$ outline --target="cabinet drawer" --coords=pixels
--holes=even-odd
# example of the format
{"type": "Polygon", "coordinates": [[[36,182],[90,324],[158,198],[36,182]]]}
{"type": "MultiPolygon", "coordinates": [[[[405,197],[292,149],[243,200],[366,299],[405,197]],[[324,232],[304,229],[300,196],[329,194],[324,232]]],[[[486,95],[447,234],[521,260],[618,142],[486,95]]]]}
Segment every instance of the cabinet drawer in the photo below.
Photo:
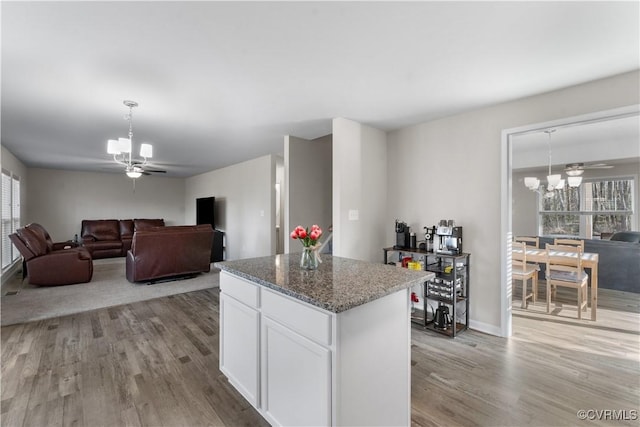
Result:
{"type": "Polygon", "coordinates": [[[275,293],[263,288],[262,295],[262,313],[304,336],[316,342],[327,346],[331,345],[331,328],[332,314],[308,306],[303,303],[275,293]]]}
{"type": "Polygon", "coordinates": [[[259,287],[243,279],[225,272],[221,272],[220,277],[220,287],[221,291],[228,295],[233,297],[247,305],[256,308],[259,306],[259,287]]]}

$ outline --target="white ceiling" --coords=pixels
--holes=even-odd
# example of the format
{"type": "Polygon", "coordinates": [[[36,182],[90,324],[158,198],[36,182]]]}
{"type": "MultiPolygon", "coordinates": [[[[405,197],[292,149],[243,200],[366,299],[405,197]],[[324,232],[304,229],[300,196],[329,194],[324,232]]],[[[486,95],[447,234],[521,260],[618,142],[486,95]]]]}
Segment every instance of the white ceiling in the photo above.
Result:
{"type": "Polygon", "coordinates": [[[1,143],[28,166],[114,172],[106,152],[106,140],[127,135],[122,101],[129,98],[141,104],[134,112],[134,143],[151,142],[154,146],[154,163],[169,170],[169,176],[189,176],[267,154],[283,152],[283,134],[314,138],[331,133],[331,118],[344,117],[387,130],[556,89],[640,68],[639,2],[228,2],[1,2],[2,26],[1,143]]]}

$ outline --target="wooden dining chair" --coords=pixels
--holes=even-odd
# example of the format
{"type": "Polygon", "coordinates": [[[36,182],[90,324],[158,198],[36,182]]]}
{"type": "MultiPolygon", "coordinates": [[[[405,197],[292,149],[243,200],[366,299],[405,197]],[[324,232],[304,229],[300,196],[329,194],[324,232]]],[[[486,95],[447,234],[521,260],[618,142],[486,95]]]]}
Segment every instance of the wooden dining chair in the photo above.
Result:
{"type": "Polygon", "coordinates": [[[559,238],[555,238],[554,241],[554,245],[561,245],[576,246],[580,247],[582,252],[584,252],[585,248],[584,244],[584,240],[576,239],[559,238]]]}
{"type": "Polygon", "coordinates": [[[546,258],[547,306],[547,313],[550,313],[550,306],[552,294],[552,287],[555,290],[558,286],[573,288],[577,290],[577,303],[578,319],[582,319],[582,311],[586,310],[588,301],[587,290],[587,285],[589,277],[582,267],[582,251],[579,246],[561,245],[552,245],[548,244],[546,247],[547,254],[546,258]]]}
{"type": "Polygon", "coordinates": [[[539,237],[533,237],[518,236],[514,237],[514,242],[523,242],[528,246],[532,247],[539,248],[539,237]]]}
{"type": "Polygon", "coordinates": [[[531,298],[534,303],[537,301],[537,283],[539,267],[535,264],[527,263],[526,258],[526,244],[523,242],[514,242],[512,246],[513,249],[512,254],[512,282],[519,280],[522,282],[522,309],[527,307],[526,301],[531,298]],[[527,289],[529,280],[532,280],[531,293],[527,289]]]}
{"type": "MultiPolygon", "coordinates": [[[[540,242],[539,237],[519,236],[514,237],[514,242],[521,242],[525,243],[527,248],[539,248],[540,242]]],[[[534,262],[528,261],[528,266],[535,269],[535,275],[533,279],[534,295],[535,293],[534,303],[537,298],[538,290],[538,276],[540,269],[539,264],[534,262]]]]}

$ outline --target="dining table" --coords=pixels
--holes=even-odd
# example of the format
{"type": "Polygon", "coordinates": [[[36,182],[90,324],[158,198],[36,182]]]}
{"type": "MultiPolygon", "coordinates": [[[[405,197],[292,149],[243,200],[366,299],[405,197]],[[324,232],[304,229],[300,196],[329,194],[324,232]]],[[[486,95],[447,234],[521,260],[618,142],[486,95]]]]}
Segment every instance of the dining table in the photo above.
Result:
{"type": "MultiPolygon", "coordinates": [[[[590,270],[589,280],[591,295],[591,319],[596,322],[598,283],[598,269],[599,253],[584,252],[581,254],[582,266],[590,270]]],[[[547,254],[547,250],[544,248],[526,247],[526,261],[533,263],[546,263],[547,254]]],[[[554,251],[549,251],[549,255],[566,255],[570,252],[554,251]]],[[[522,252],[518,249],[513,249],[513,252],[522,252]]]]}

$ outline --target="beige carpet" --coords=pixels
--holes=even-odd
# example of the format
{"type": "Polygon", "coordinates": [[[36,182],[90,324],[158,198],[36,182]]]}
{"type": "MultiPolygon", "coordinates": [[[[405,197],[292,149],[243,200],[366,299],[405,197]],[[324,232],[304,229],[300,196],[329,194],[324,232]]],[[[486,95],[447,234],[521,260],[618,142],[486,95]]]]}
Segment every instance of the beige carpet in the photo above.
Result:
{"type": "Polygon", "coordinates": [[[41,287],[29,285],[26,279],[21,281],[21,273],[2,288],[0,319],[2,326],[44,319],[112,306],[215,287],[219,286],[219,270],[212,268],[211,273],[203,273],[193,278],[189,279],[158,283],[151,285],[129,283],[125,277],[124,258],[94,260],[94,273],[91,282],[87,283],[63,286],[41,287]]]}

